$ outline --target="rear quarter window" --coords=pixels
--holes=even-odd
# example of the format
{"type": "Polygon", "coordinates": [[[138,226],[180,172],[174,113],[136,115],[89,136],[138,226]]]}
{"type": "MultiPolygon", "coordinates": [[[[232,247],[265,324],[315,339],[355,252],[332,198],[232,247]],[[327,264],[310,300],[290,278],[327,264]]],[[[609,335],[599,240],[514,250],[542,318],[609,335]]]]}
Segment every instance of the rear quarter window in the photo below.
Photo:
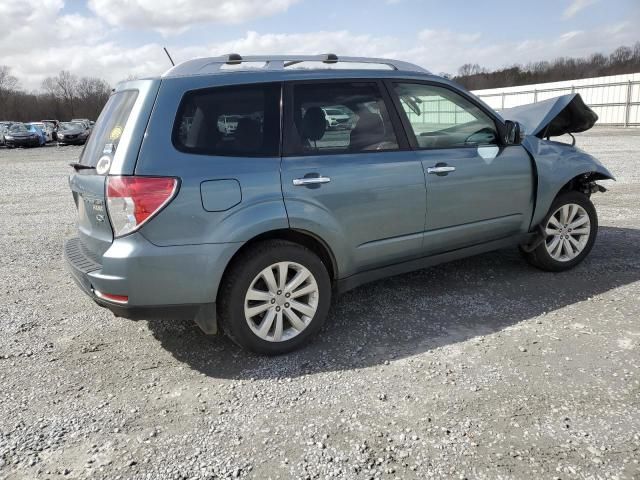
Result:
{"type": "Polygon", "coordinates": [[[107,102],[93,128],[81,156],[81,163],[87,165],[96,166],[100,158],[106,155],[112,159],[119,145],[121,136],[123,132],[135,103],[138,96],[138,90],[125,90],[113,94],[107,102]]]}
{"type": "Polygon", "coordinates": [[[187,92],[182,99],[174,124],[172,135],[172,141],[176,149],[188,153],[217,156],[259,156],[270,157],[279,155],[280,135],[280,84],[257,84],[240,86],[211,88],[187,92]]]}

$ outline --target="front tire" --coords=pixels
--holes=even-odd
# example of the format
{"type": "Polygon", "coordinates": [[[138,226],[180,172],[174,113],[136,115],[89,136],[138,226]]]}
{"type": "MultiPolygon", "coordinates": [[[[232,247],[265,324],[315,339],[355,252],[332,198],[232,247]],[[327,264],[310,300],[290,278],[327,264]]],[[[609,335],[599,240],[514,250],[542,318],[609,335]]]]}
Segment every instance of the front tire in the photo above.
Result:
{"type": "Polygon", "coordinates": [[[560,194],[556,197],[542,223],[548,237],[532,252],[523,252],[526,259],[531,265],[546,271],[558,272],[568,270],[574,267],[584,260],[591,250],[596,239],[598,228],[598,220],[595,208],[588,196],[576,191],[571,191],[560,194]]]}
{"type": "Polygon", "coordinates": [[[238,345],[253,352],[269,355],[283,354],[299,348],[318,332],[327,317],[331,301],[331,283],[327,269],[319,257],[307,248],[292,242],[281,240],[271,240],[260,243],[241,254],[230,266],[222,282],[218,304],[221,329],[238,345]]]}

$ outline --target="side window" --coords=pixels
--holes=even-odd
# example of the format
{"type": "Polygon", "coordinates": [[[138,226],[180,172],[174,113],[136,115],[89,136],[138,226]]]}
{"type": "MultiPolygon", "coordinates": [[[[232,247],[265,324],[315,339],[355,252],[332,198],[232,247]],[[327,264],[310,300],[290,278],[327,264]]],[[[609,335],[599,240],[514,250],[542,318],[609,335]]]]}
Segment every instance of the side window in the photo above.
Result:
{"type": "Polygon", "coordinates": [[[377,84],[370,82],[355,82],[335,83],[294,84],[293,89],[293,127],[287,139],[287,153],[294,155],[335,154],[397,150],[398,142],[384,101],[377,84]]]}
{"type": "Polygon", "coordinates": [[[172,136],[173,144],[178,150],[190,153],[225,156],[278,156],[280,137],[280,84],[263,84],[232,87],[220,87],[191,91],[184,95],[174,124],[172,136]]]}
{"type": "Polygon", "coordinates": [[[394,85],[395,91],[413,129],[419,148],[442,148],[461,147],[477,145],[494,145],[498,143],[498,135],[494,121],[479,108],[460,95],[445,88],[421,84],[399,83],[394,85]]]}

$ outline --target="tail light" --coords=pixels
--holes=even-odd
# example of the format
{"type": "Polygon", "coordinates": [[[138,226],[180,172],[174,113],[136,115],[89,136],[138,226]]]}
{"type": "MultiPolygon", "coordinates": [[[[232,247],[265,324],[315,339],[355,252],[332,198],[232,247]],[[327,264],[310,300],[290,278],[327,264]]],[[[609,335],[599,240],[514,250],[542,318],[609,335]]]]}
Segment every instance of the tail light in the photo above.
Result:
{"type": "Polygon", "coordinates": [[[115,176],[108,176],[107,181],[107,208],[115,236],[123,236],[136,230],[148,221],[173,199],[177,191],[178,183],[177,178],[160,177],[115,176]]]}

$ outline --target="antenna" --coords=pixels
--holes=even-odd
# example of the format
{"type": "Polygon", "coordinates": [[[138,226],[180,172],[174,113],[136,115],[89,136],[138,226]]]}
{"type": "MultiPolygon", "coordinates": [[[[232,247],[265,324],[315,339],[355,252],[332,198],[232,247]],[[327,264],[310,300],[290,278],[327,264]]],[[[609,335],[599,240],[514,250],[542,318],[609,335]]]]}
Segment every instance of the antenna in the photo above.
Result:
{"type": "Polygon", "coordinates": [[[164,51],[169,59],[173,67],[175,64],[166,47],[163,47],[164,51]]]}

